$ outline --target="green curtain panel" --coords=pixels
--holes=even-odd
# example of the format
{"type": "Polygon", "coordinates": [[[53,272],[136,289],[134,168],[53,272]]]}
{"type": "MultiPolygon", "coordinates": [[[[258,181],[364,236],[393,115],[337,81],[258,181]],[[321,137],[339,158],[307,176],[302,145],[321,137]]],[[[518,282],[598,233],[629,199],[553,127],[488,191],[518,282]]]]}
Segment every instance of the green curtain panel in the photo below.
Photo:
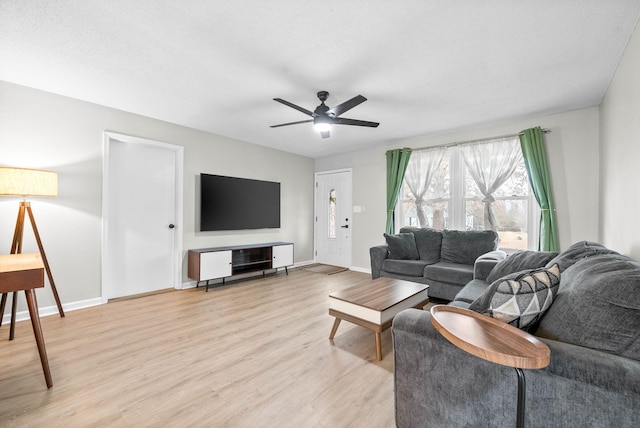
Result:
{"type": "Polygon", "coordinates": [[[530,183],[537,201],[541,209],[540,228],[540,233],[538,247],[538,251],[559,251],[555,206],[553,200],[551,182],[543,133],[540,127],[526,129],[520,133],[520,139],[525,165],[528,172],[530,183]]]}
{"type": "Polygon", "coordinates": [[[391,150],[386,152],[387,168],[387,210],[386,233],[390,234],[394,234],[394,211],[397,201],[399,192],[401,188],[404,176],[411,154],[411,149],[407,148],[391,150]]]}

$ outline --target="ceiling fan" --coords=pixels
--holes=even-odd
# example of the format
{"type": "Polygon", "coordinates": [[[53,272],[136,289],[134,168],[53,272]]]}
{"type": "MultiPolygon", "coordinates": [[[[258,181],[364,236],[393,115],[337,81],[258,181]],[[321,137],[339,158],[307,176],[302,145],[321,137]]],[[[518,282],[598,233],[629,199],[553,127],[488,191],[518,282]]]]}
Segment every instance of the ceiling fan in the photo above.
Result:
{"type": "Polygon", "coordinates": [[[321,102],[313,112],[280,98],[274,98],[274,100],[299,111],[314,118],[310,120],[299,121],[269,126],[273,128],[303,123],[314,122],[314,128],[320,132],[322,138],[328,138],[330,134],[331,125],[337,124],[344,125],[350,125],[370,127],[377,127],[380,123],[338,117],[343,113],[353,108],[367,100],[364,96],[359,95],[341,104],[330,109],[325,103],[329,95],[328,91],[321,91],[316,94],[321,102]]]}

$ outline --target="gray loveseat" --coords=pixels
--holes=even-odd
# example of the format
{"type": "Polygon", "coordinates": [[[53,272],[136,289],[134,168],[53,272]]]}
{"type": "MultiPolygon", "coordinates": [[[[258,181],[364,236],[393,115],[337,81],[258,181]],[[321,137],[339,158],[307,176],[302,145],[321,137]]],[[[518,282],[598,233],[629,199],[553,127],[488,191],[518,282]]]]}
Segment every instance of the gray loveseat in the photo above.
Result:
{"type": "MultiPolygon", "coordinates": [[[[640,427],[640,263],[610,250],[597,243],[579,242],[555,257],[551,254],[531,254],[531,261],[525,254],[494,266],[495,274],[506,274],[510,267],[516,269],[547,260],[546,267],[558,264],[560,271],[558,291],[551,305],[531,331],[551,348],[550,366],[540,370],[525,370],[526,386],[526,427],[640,427]]],[[[516,374],[512,368],[491,363],[464,352],[443,338],[432,325],[429,312],[410,309],[395,316],[392,329],[394,347],[396,422],[398,427],[514,427],[516,415],[516,374]]],[[[459,306],[473,306],[467,301],[474,295],[483,297],[482,279],[477,278],[460,292],[452,304],[459,306]]],[[[484,280],[484,291],[490,283],[484,280]]]]}
{"type": "Polygon", "coordinates": [[[493,231],[469,231],[447,230],[440,231],[427,228],[406,227],[401,229],[398,235],[385,235],[388,244],[370,248],[372,278],[388,277],[429,284],[429,297],[451,301],[466,283],[474,278],[474,265],[479,257],[484,256],[479,263],[491,263],[492,260],[496,262],[505,258],[506,254],[498,249],[498,234],[493,231]]]}

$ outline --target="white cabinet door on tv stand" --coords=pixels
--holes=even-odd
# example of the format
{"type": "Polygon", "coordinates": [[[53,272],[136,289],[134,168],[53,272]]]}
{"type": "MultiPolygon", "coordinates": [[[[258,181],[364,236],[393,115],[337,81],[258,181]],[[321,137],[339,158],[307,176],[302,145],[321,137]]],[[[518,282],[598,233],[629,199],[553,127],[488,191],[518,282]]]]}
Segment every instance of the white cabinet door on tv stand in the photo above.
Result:
{"type": "Polygon", "coordinates": [[[293,265],[294,256],[293,251],[293,244],[285,244],[283,245],[274,245],[272,248],[272,268],[279,268],[284,267],[288,274],[287,267],[293,265]]]}
{"type": "Polygon", "coordinates": [[[204,252],[200,254],[200,280],[203,281],[212,279],[228,277],[232,275],[232,250],[227,250],[225,251],[220,251],[204,252]]]}

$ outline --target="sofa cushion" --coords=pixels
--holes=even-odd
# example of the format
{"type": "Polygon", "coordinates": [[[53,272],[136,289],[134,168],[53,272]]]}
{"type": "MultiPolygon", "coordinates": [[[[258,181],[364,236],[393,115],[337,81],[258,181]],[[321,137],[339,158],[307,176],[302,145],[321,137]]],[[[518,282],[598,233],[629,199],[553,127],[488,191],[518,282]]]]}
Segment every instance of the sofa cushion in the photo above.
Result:
{"type": "Polygon", "coordinates": [[[389,258],[400,260],[415,260],[419,258],[414,236],[414,233],[400,233],[396,235],[389,235],[385,233],[384,235],[389,249],[389,258]]]}
{"type": "Polygon", "coordinates": [[[555,252],[529,251],[520,251],[507,257],[503,260],[496,264],[492,270],[486,278],[487,282],[492,283],[500,278],[501,278],[512,273],[543,267],[552,259],[559,254],[555,252]]]}
{"type": "Polygon", "coordinates": [[[466,302],[470,304],[480,297],[486,291],[490,284],[483,280],[478,279],[474,279],[467,284],[455,295],[454,301],[459,301],[466,302]]]}
{"type": "Polygon", "coordinates": [[[407,276],[423,277],[424,269],[428,262],[421,260],[403,260],[387,259],[383,261],[382,270],[386,272],[400,275],[407,276]]]}
{"type": "Polygon", "coordinates": [[[617,253],[594,256],[578,261],[562,273],[561,285],[554,303],[541,320],[539,327],[535,333],[538,336],[607,352],[640,361],[640,263],[617,253]]]}
{"type": "Polygon", "coordinates": [[[616,252],[611,250],[596,242],[581,241],[574,244],[551,260],[547,263],[547,267],[557,263],[560,267],[560,271],[562,272],[580,260],[589,257],[601,254],[619,254],[616,252]]]}
{"type": "Polygon", "coordinates": [[[400,233],[409,232],[414,234],[416,245],[420,259],[433,263],[440,261],[441,246],[442,240],[442,232],[429,228],[404,227],[400,229],[400,233]]]}
{"type": "Polygon", "coordinates": [[[472,265],[479,256],[496,249],[498,244],[498,236],[496,232],[491,230],[476,231],[442,230],[441,260],[447,262],[472,265]]]}
{"type": "Polygon", "coordinates": [[[497,280],[476,300],[470,305],[469,309],[482,313],[519,328],[526,329],[534,325],[549,308],[557,292],[560,280],[559,265],[555,264],[551,267],[517,272],[497,280]]]}
{"type": "Polygon", "coordinates": [[[430,279],[441,282],[464,285],[473,279],[473,266],[447,262],[440,262],[429,265],[424,268],[424,276],[426,279],[430,279]]]}

